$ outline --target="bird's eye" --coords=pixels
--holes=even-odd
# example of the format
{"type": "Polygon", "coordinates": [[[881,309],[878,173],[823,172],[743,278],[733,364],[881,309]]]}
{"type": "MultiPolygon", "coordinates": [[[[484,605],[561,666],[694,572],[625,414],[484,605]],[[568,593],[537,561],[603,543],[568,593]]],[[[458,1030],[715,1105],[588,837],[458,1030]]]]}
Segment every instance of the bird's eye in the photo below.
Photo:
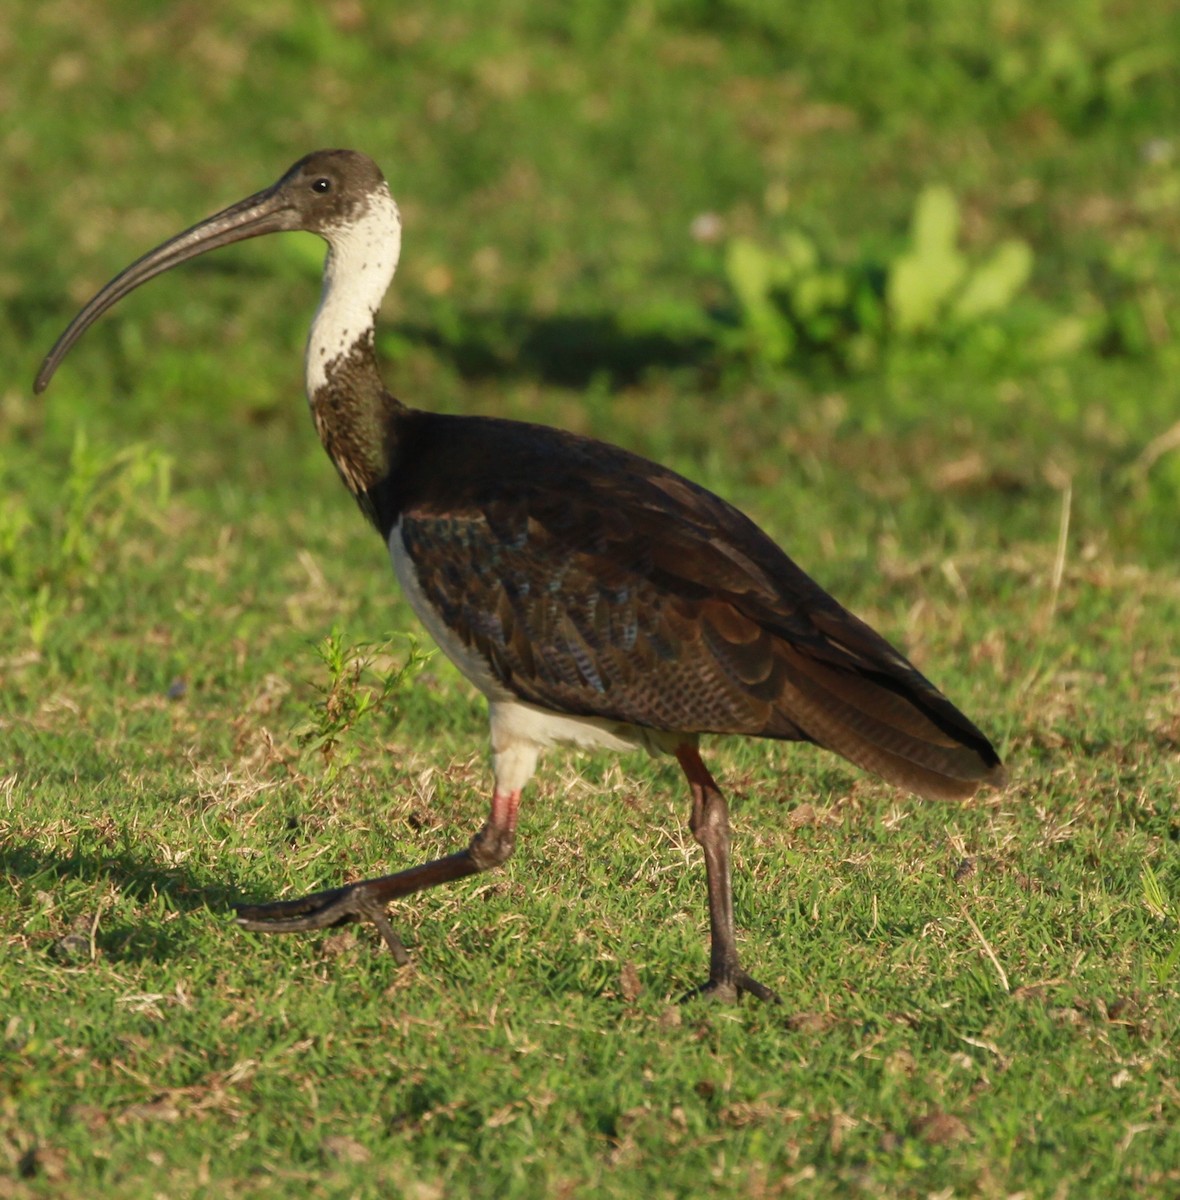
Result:
{"type": "Polygon", "coordinates": [[[314,192],[325,194],[331,191],[332,185],[331,180],[325,177],[320,177],[311,182],[311,188],[314,192]]]}

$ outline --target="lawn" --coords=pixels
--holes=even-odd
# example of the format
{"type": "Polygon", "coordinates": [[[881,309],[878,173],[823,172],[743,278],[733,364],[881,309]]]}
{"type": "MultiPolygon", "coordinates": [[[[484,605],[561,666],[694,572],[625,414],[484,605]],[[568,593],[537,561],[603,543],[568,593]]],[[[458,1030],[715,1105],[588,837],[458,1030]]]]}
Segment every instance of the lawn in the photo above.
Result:
{"type": "Polygon", "coordinates": [[[3,255],[0,342],[0,910],[0,1197],[592,1196],[1155,1197],[1180,1192],[1180,647],[1180,5],[1105,2],[781,5],[770,0],[404,5],[13,0],[0,24],[3,255]],[[42,356],[83,301],[138,254],[329,144],[362,148],[384,167],[405,217],[404,261],[383,310],[378,346],[391,390],[423,409],[526,417],[597,435],[667,463],[739,504],[825,586],[899,645],[993,738],[1010,768],[1011,786],[950,807],[919,802],[810,747],[711,738],[704,756],[732,800],[737,916],[745,965],[784,997],[782,1007],[677,1002],[707,969],[704,871],[674,762],[553,753],[526,794],[516,855],[498,872],[413,898],[390,913],[413,958],[400,970],[370,928],[268,939],[235,928],[229,902],[301,893],[460,849],[484,818],[490,789],[484,705],[417,627],[384,554],[319,447],[302,398],[302,345],[318,294],[322,247],[307,235],[266,238],[210,255],[148,285],[87,333],[42,398],[30,386],[42,356]]]}

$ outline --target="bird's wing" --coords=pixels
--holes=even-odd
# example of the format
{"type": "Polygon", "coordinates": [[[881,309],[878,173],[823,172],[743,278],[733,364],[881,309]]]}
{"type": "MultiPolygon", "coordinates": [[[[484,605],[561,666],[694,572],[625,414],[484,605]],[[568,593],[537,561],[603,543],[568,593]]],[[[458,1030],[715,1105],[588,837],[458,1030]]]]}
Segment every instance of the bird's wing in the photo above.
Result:
{"type": "Polygon", "coordinates": [[[606,718],[667,731],[736,733],[815,741],[923,795],[963,795],[994,775],[999,761],[984,735],[888,643],[831,598],[741,513],[711,493],[662,468],[598,443],[562,436],[554,454],[534,458],[507,442],[500,447],[499,479],[511,478],[511,487],[473,479],[468,488],[429,489],[401,511],[401,536],[425,598],[449,629],[486,661],[496,680],[521,699],[553,711],[606,718]]]}

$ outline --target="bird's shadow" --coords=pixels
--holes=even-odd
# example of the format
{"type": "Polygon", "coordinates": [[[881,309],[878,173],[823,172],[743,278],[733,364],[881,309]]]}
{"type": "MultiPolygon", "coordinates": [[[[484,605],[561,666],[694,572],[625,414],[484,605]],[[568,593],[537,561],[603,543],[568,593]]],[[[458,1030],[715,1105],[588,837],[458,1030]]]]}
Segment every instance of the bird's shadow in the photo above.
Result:
{"type": "Polygon", "coordinates": [[[603,378],[615,387],[637,384],[652,370],[705,369],[718,362],[716,341],[702,332],[627,329],[613,313],[539,316],[527,312],[455,311],[444,321],[428,323],[400,323],[390,331],[394,338],[425,347],[442,359],[450,362],[463,378],[475,381],[494,378],[528,377],[556,386],[579,389],[603,378]]]}
{"type": "Polygon", "coordinates": [[[185,915],[201,912],[207,919],[217,921],[243,895],[229,871],[217,877],[192,871],[183,866],[164,866],[124,848],[110,851],[73,850],[67,853],[44,852],[32,844],[0,845],[0,871],[19,892],[25,905],[36,904],[38,893],[45,892],[54,905],[57,936],[47,941],[49,951],[61,950],[63,931],[68,937],[71,917],[75,936],[97,916],[93,943],[109,960],[162,962],[180,957],[201,937],[190,920],[123,919],[110,910],[72,913],[56,901],[67,883],[112,884],[123,896],[141,904],[161,898],[170,912],[185,915]]]}

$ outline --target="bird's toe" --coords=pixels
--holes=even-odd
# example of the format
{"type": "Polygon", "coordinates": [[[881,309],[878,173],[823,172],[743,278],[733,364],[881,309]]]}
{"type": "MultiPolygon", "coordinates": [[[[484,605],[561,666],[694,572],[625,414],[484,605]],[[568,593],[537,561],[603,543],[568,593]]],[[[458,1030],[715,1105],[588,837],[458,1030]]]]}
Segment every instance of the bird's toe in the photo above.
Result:
{"type": "Polygon", "coordinates": [[[716,975],[682,997],[682,1003],[699,998],[725,1004],[735,1004],[741,996],[747,994],[767,1003],[780,1004],[781,1000],[777,993],[760,983],[739,967],[722,974],[716,975]]]}
{"type": "Polygon", "coordinates": [[[260,904],[235,904],[237,925],[247,930],[263,933],[283,933],[312,931],[334,927],[355,921],[369,921],[375,926],[399,965],[408,964],[409,956],[385,915],[384,904],[377,899],[366,882],[360,882],[294,899],[260,904]]]}

